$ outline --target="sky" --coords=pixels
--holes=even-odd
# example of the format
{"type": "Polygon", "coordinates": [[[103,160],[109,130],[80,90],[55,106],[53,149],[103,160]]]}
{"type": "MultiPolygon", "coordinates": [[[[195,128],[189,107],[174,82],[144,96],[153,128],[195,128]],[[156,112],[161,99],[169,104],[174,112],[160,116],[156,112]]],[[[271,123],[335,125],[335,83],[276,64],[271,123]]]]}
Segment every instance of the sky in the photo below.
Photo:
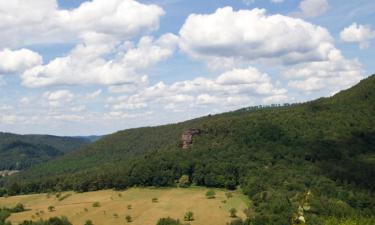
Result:
{"type": "Polygon", "coordinates": [[[375,72],[375,0],[191,0],[16,0],[12,1],[0,0],[0,131],[24,134],[48,134],[69,136],[106,134],[133,127],[152,126],[183,121],[201,116],[229,111],[251,106],[302,102],[333,95],[339,91],[349,88],[375,72]]]}

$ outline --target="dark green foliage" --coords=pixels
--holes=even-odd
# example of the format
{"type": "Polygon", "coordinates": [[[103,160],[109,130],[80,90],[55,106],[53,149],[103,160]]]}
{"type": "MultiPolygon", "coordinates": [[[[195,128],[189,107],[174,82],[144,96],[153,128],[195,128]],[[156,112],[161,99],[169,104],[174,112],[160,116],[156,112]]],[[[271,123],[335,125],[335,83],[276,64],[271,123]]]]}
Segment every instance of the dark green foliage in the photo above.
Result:
{"type": "Polygon", "coordinates": [[[182,225],[182,223],[178,220],[173,219],[168,217],[169,218],[163,218],[159,219],[159,220],[156,225],[182,225]]]}
{"type": "Polygon", "coordinates": [[[87,220],[84,225],[93,225],[93,222],[91,220],[87,220]]]}
{"type": "Polygon", "coordinates": [[[82,138],[60,137],[44,135],[19,135],[7,133],[0,133],[0,170],[22,170],[36,164],[50,160],[73,150],[81,147],[84,145],[89,143],[90,141],[82,138]]]}
{"type": "Polygon", "coordinates": [[[133,186],[174,186],[183,175],[187,175],[193,185],[234,189],[240,186],[242,190],[252,201],[250,208],[252,212],[251,224],[256,225],[289,225],[292,215],[296,212],[300,198],[309,189],[312,193],[311,208],[304,214],[308,224],[321,225],[326,217],[369,216],[375,213],[375,76],[371,76],[354,87],[329,98],[323,98],[306,103],[281,106],[258,106],[170,125],[125,130],[105,137],[97,142],[52,161],[38,165],[21,173],[3,180],[10,194],[29,193],[47,191],[74,190],[80,192],[112,188],[120,190],[133,186]],[[194,136],[193,145],[187,150],[182,150],[180,143],[181,134],[190,127],[201,130],[199,135],[194,136]]]}
{"type": "Polygon", "coordinates": [[[244,221],[241,219],[240,218],[232,220],[229,224],[228,222],[227,225],[253,225],[249,219],[247,219],[244,221]]]}
{"type": "Polygon", "coordinates": [[[230,217],[234,218],[237,217],[236,212],[237,214],[237,210],[235,208],[231,208],[229,211],[230,215],[230,217]]]}
{"type": "Polygon", "coordinates": [[[32,221],[25,221],[19,224],[20,225],[72,225],[66,217],[53,217],[48,220],[41,220],[36,222],[32,221]]]}
{"type": "Polygon", "coordinates": [[[100,207],[101,206],[100,202],[94,202],[92,205],[92,207],[100,207]]]}
{"type": "Polygon", "coordinates": [[[125,218],[125,219],[127,223],[131,223],[133,220],[131,216],[129,215],[128,214],[125,218]]]}
{"type": "Polygon", "coordinates": [[[184,221],[189,221],[187,222],[194,221],[194,216],[193,212],[189,211],[190,212],[186,212],[184,216],[184,221]]]}

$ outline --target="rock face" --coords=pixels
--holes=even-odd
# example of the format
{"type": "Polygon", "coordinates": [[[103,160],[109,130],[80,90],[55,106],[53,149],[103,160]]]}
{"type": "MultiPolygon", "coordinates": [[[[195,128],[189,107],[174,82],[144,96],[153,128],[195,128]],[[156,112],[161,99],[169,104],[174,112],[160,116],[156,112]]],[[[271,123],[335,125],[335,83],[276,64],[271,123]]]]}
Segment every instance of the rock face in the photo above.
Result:
{"type": "Polygon", "coordinates": [[[198,129],[192,129],[192,128],[187,130],[182,134],[181,139],[182,145],[182,149],[187,149],[192,145],[193,141],[193,137],[196,135],[200,134],[202,132],[198,129]]]}

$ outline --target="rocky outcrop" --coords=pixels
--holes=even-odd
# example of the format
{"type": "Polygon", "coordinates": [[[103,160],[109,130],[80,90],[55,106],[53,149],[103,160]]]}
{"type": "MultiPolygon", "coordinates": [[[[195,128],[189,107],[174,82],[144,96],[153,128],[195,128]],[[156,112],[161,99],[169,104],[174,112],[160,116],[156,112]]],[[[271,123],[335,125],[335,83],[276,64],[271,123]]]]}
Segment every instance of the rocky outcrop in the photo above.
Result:
{"type": "Polygon", "coordinates": [[[196,135],[198,135],[202,132],[198,129],[192,129],[192,128],[183,132],[182,136],[181,137],[182,149],[189,149],[193,142],[193,137],[196,135]]]}

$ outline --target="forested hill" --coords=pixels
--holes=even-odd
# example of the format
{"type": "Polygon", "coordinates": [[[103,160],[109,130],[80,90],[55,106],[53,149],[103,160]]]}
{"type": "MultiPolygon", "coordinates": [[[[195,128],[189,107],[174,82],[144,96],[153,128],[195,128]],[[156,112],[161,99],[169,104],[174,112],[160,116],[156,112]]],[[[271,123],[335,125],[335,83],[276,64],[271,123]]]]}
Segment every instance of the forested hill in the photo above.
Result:
{"type": "Polygon", "coordinates": [[[36,164],[50,160],[79,148],[89,143],[90,141],[83,138],[61,137],[46,135],[20,135],[8,133],[0,133],[0,170],[22,170],[36,164]]]}
{"type": "Polygon", "coordinates": [[[375,215],[375,76],[373,75],[351,88],[328,98],[323,98],[310,102],[279,107],[251,107],[232,112],[199,118],[181,123],[162,126],[131,129],[109,135],[98,141],[57,159],[34,167],[4,181],[10,194],[63,190],[87,191],[109,188],[124,188],[132,186],[174,186],[182,175],[187,175],[191,184],[232,189],[239,187],[251,198],[253,204],[250,208],[253,217],[260,222],[255,224],[279,225],[290,224],[290,218],[297,209],[303,194],[310,190],[313,195],[305,217],[315,225],[323,224],[320,218],[375,215]],[[185,143],[193,142],[186,148],[182,148],[181,137],[183,133],[185,143]]]}

